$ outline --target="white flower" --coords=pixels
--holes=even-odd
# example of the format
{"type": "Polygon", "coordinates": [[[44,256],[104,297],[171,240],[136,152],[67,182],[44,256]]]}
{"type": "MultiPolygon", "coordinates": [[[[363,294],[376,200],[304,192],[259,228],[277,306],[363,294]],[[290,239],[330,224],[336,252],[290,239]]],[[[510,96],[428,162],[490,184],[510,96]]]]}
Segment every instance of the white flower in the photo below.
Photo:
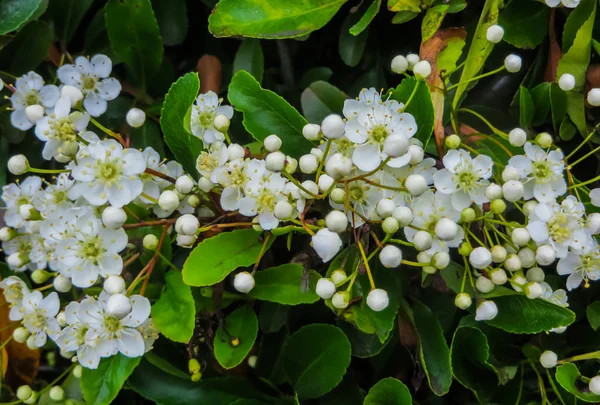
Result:
{"type": "Polygon", "coordinates": [[[71,278],[75,286],[83,288],[89,287],[94,284],[99,276],[105,278],[111,275],[117,275],[121,273],[123,265],[123,261],[119,253],[127,246],[128,238],[122,227],[115,230],[104,228],[99,218],[92,215],[82,216],[77,222],[73,237],[60,241],[55,251],[58,259],[58,271],[71,278]]]}
{"type": "Polygon", "coordinates": [[[108,101],[115,99],[119,94],[121,90],[121,85],[117,79],[108,77],[112,70],[112,61],[107,56],[98,54],[89,59],[82,56],[75,58],[75,64],[70,64],[64,65],[57,70],[57,74],[62,83],[73,86],[80,89],[85,96],[83,103],[84,108],[94,117],[102,115],[106,110],[108,101]]]}
{"type": "Polygon", "coordinates": [[[72,170],[72,177],[78,182],[68,191],[71,199],[82,196],[92,205],[99,206],[108,202],[112,205],[118,207],[125,206],[141,194],[143,187],[142,180],[138,177],[146,170],[146,164],[143,155],[137,150],[130,148],[124,150],[122,146],[114,140],[107,140],[88,145],[84,154],[78,156],[77,163],[72,170]]]}
{"type": "MultiPolygon", "coordinates": [[[[142,192],[135,202],[144,206],[156,204],[154,202],[144,196],[151,197],[154,201],[159,199],[161,188],[161,179],[154,175],[147,173],[141,173],[139,177],[143,185],[142,192]]],[[[147,168],[157,171],[160,171],[160,167],[161,159],[159,154],[151,147],[147,147],[141,152],[147,168]]]]}
{"type": "Polygon", "coordinates": [[[81,320],[84,315],[80,315],[82,306],[85,310],[87,306],[86,301],[95,302],[94,298],[88,297],[82,303],[76,302],[72,302],[68,304],[64,311],[66,316],[67,326],[60,333],[55,341],[62,351],[76,352],[78,362],[83,366],[90,369],[96,369],[100,361],[100,356],[96,348],[87,344],[86,337],[89,327],[86,323],[81,320]]]}
{"type": "Polygon", "coordinates": [[[540,284],[543,290],[542,298],[556,305],[563,307],[567,307],[569,306],[568,302],[568,298],[565,290],[560,289],[553,291],[550,285],[545,282],[541,282],[540,284]]]}
{"type": "Polygon", "coordinates": [[[258,216],[260,225],[264,230],[268,230],[278,227],[279,221],[274,214],[275,207],[278,202],[287,199],[284,191],[287,180],[277,173],[272,173],[265,181],[261,178],[254,178],[247,183],[244,189],[245,196],[239,200],[239,212],[243,215],[250,217],[258,216]]]}
{"type": "Polygon", "coordinates": [[[364,107],[373,106],[378,105],[382,103],[381,94],[374,88],[368,88],[370,89],[363,88],[356,99],[349,99],[345,100],[343,110],[343,114],[347,119],[351,119],[358,116],[360,110],[364,107]]]}
{"type": "Polygon", "coordinates": [[[552,150],[547,153],[538,146],[527,142],[524,147],[525,155],[514,156],[509,160],[508,165],[514,167],[520,171],[521,177],[521,181],[524,185],[524,197],[526,200],[534,197],[540,202],[552,202],[559,196],[564,194],[568,188],[563,174],[564,168],[563,153],[559,150],[552,150]]]}
{"type": "Polygon", "coordinates": [[[86,341],[88,345],[93,346],[101,357],[109,357],[119,353],[129,357],[138,357],[144,355],[146,346],[144,339],[138,328],[142,327],[149,317],[151,308],[148,299],[139,295],[130,296],[131,306],[131,311],[121,319],[109,314],[107,308],[108,294],[102,292],[97,302],[92,299],[83,301],[79,310],[79,318],[88,325],[89,329],[86,334],[86,341]]]}
{"type": "Polygon", "coordinates": [[[15,110],[11,114],[11,124],[15,127],[21,130],[29,130],[33,125],[27,118],[25,111],[26,107],[33,105],[41,105],[48,109],[53,108],[60,96],[60,92],[57,86],[51,85],[44,85],[44,81],[42,77],[34,72],[29,72],[16,80],[15,87],[15,92],[11,97],[12,106],[15,110]]]}
{"type": "Polygon", "coordinates": [[[490,184],[488,180],[492,174],[493,162],[490,157],[483,155],[479,155],[472,159],[467,151],[463,150],[450,150],[443,158],[445,169],[440,170],[433,175],[434,183],[437,190],[444,194],[452,194],[452,204],[455,209],[460,211],[465,208],[469,207],[472,203],[479,205],[489,201],[485,194],[486,187],[490,184]]]}
{"type": "Polygon", "coordinates": [[[73,207],[73,202],[69,199],[68,194],[69,189],[75,184],[75,181],[70,178],[69,173],[60,173],[56,179],[55,182],[48,184],[44,190],[39,190],[35,196],[34,203],[35,208],[46,215],[61,209],[65,209],[73,207]]]}
{"type": "MultiPolygon", "coordinates": [[[[391,134],[403,135],[410,139],[417,131],[417,125],[413,115],[406,113],[400,113],[402,105],[392,100],[392,101],[376,105],[360,106],[356,114],[346,122],[346,136],[349,140],[357,145],[352,156],[353,163],[362,171],[371,171],[377,168],[388,156],[383,151],[385,139],[391,134]]],[[[389,167],[402,167],[410,161],[411,154],[407,152],[402,156],[390,159],[388,163],[389,167]]]]}
{"type": "Polygon", "coordinates": [[[217,115],[222,114],[231,119],[233,115],[233,108],[230,106],[220,106],[221,101],[215,92],[210,91],[198,96],[191,110],[191,120],[190,124],[192,134],[203,140],[205,147],[217,141],[221,141],[225,140],[225,135],[214,127],[214,121],[217,115]]]}
{"type": "Polygon", "coordinates": [[[247,183],[252,179],[258,179],[262,178],[267,174],[264,160],[259,160],[255,159],[249,160],[236,159],[228,162],[223,166],[219,166],[215,171],[216,180],[223,188],[221,195],[220,202],[223,209],[230,211],[236,211],[239,207],[239,202],[244,195],[244,189],[247,183]]]}
{"type": "Polygon", "coordinates": [[[52,291],[45,299],[40,291],[33,291],[23,297],[22,303],[23,309],[23,324],[31,334],[36,347],[43,347],[47,340],[47,335],[55,340],[60,331],[60,327],[55,317],[58,313],[60,309],[60,302],[57,293],[52,291]]]}
{"type": "Polygon", "coordinates": [[[566,286],[569,291],[579,287],[583,280],[588,287],[588,280],[597,280],[600,276],[600,251],[597,243],[593,240],[583,246],[581,249],[571,249],[566,256],[558,261],[557,268],[558,275],[568,275],[566,286]]]}
{"type": "Polygon", "coordinates": [[[0,286],[3,290],[4,298],[11,306],[9,314],[9,319],[13,321],[22,320],[24,310],[22,305],[23,297],[29,294],[30,292],[26,284],[18,276],[9,276],[0,282],[0,286]]]}
{"type": "Polygon", "coordinates": [[[37,176],[30,176],[19,184],[12,183],[3,187],[2,199],[6,204],[6,208],[4,219],[7,226],[14,228],[21,228],[25,223],[25,221],[20,214],[19,209],[22,205],[29,204],[33,205],[35,197],[38,192],[41,188],[42,182],[41,178],[37,176]]]}
{"type": "Polygon", "coordinates": [[[196,163],[196,168],[201,175],[210,179],[214,184],[216,181],[216,174],[214,173],[217,168],[224,165],[228,161],[229,155],[227,147],[220,141],[216,141],[208,147],[208,151],[202,151],[198,157],[196,163]]]}
{"type": "Polygon", "coordinates": [[[323,229],[319,230],[316,234],[312,236],[312,245],[315,250],[323,262],[327,262],[331,260],[338,253],[342,246],[342,242],[341,239],[337,233],[329,231],[326,227],[323,229]]]}
{"type": "Polygon", "coordinates": [[[600,207],[600,188],[595,188],[590,191],[589,195],[591,202],[591,204],[597,207],[600,207]]]}

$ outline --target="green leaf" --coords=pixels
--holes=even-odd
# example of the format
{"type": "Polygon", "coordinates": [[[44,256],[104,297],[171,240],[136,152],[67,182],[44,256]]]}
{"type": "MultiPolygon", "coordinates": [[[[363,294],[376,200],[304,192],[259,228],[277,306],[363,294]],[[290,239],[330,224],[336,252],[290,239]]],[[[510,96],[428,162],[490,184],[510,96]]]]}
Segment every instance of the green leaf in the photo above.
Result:
{"type": "Polygon", "coordinates": [[[105,14],[103,9],[100,9],[88,24],[84,36],[84,49],[88,55],[99,54],[97,53],[104,54],[113,60],[113,66],[122,63],[121,59],[117,57],[111,47],[105,25],[105,14]]]}
{"type": "Polygon", "coordinates": [[[363,332],[354,325],[347,322],[339,322],[339,327],[343,330],[351,344],[352,350],[352,356],[363,358],[373,357],[382,351],[390,341],[391,337],[385,342],[381,342],[379,338],[376,334],[363,332]]]}
{"type": "Polygon", "coordinates": [[[153,351],[149,351],[143,355],[143,360],[147,361],[161,370],[179,378],[189,379],[189,372],[185,372],[175,366],[165,359],[159,356],[153,351]]]}
{"type": "Polygon", "coordinates": [[[534,109],[533,100],[531,94],[527,88],[521,85],[519,92],[520,121],[521,127],[526,128],[530,128],[531,124],[534,114],[534,109]]]}
{"type": "Polygon", "coordinates": [[[458,60],[459,60],[462,54],[463,49],[465,45],[465,39],[460,37],[454,37],[448,41],[447,45],[438,55],[436,64],[438,71],[446,70],[448,73],[456,68],[458,60]]]}
{"type": "Polygon", "coordinates": [[[147,119],[144,125],[138,128],[132,128],[130,134],[130,147],[138,149],[144,149],[147,147],[152,147],[161,157],[165,157],[165,152],[163,144],[163,140],[159,126],[155,121],[147,119]]]}
{"type": "Polygon", "coordinates": [[[13,74],[18,75],[24,74],[36,68],[47,58],[49,48],[52,42],[52,33],[49,24],[43,21],[32,21],[19,30],[14,39],[0,51],[0,68],[13,74]],[[22,52],[25,48],[26,52],[22,52]]]}
{"type": "Polygon", "coordinates": [[[489,403],[495,389],[498,385],[498,378],[494,369],[489,362],[490,352],[487,337],[479,329],[469,326],[462,326],[455,331],[451,346],[452,369],[455,377],[462,385],[471,390],[481,403],[489,403]]]}
{"type": "Polygon", "coordinates": [[[248,38],[243,40],[235,56],[233,67],[233,73],[244,70],[251,74],[260,84],[263,80],[264,66],[264,58],[260,40],[248,38]]]}
{"type": "Polygon", "coordinates": [[[324,26],[347,0],[299,0],[291,2],[283,2],[279,0],[220,0],[209,18],[209,31],[216,37],[244,36],[244,37],[273,39],[292,38],[303,36],[324,26]]]}
{"type": "Polygon", "coordinates": [[[169,46],[180,45],[186,38],[188,30],[188,17],[186,0],[152,0],[152,5],[160,30],[160,35],[164,45],[169,46]]]}
{"type": "Polygon", "coordinates": [[[116,54],[131,68],[141,88],[145,88],[148,82],[159,70],[163,57],[163,46],[158,25],[149,0],[109,0],[105,7],[105,23],[112,48],[116,54]]]}
{"type": "Polygon", "coordinates": [[[333,72],[330,68],[326,67],[316,67],[310,69],[303,73],[300,79],[298,84],[298,88],[303,89],[307,87],[312,83],[316,81],[326,81],[330,79],[333,74],[333,72]]]}
{"type": "Polygon", "coordinates": [[[452,381],[452,371],[450,361],[450,352],[438,319],[427,306],[416,300],[412,307],[414,324],[419,340],[419,355],[425,372],[432,390],[437,396],[442,395],[448,392],[452,381]]]}
{"type": "Polygon", "coordinates": [[[119,353],[111,357],[101,359],[97,369],[92,369],[84,368],[81,380],[81,386],[85,400],[90,405],[101,405],[110,404],[116,397],[123,387],[125,382],[140,362],[143,357],[130,358],[119,353]]]}
{"type": "Polygon", "coordinates": [[[550,101],[552,117],[553,125],[557,132],[565,116],[567,109],[567,97],[565,92],[560,89],[556,83],[550,83],[550,101]]]}
{"type": "Polygon", "coordinates": [[[516,333],[533,334],[551,330],[551,329],[569,325],[575,321],[575,315],[572,311],[549,302],[542,299],[530,299],[521,294],[513,293],[513,294],[490,298],[496,303],[498,310],[498,315],[493,319],[485,322],[490,325],[511,333],[516,333]]]}
{"type": "Polygon", "coordinates": [[[419,13],[410,11],[402,11],[400,12],[399,12],[393,17],[392,22],[394,24],[402,24],[407,22],[415,18],[419,15],[419,13]]]}
{"type": "Polygon", "coordinates": [[[261,331],[264,333],[274,333],[279,331],[287,322],[290,306],[275,303],[266,301],[262,305],[258,317],[259,326],[261,331]]]}
{"type": "Polygon", "coordinates": [[[221,366],[227,369],[233,368],[240,364],[252,349],[258,333],[258,320],[256,315],[250,306],[241,306],[225,318],[224,325],[218,328],[214,340],[214,349],[215,357],[221,366]],[[238,344],[233,344],[234,340],[238,344]]]}
{"type": "Polygon", "coordinates": [[[314,123],[321,123],[325,117],[331,114],[340,114],[343,108],[345,100],[349,97],[336,87],[324,81],[315,81],[307,88],[302,92],[301,99],[302,112],[308,121],[314,123]]]}
{"type": "Polygon", "coordinates": [[[198,175],[196,167],[196,160],[199,154],[203,149],[203,145],[201,140],[190,133],[188,129],[184,127],[184,120],[199,92],[200,85],[197,73],[188,73],[177,80],[171,87],[165,98],[161,112],[160,125],[164,135],[165,141],[177,159],[182,165],[186,172],[197,179],[198,175]]]}
{"type": "Polygon", "coordinates": [[[542,43],[547,33],[550,8],[542,3],[530,0],[522,0],[517,2],[513,1],[508,4],[502,11],[499,18],[498,23],[504,30],[503,40],[519,48],[534,48],[542,43]]]}
{"type": "Polygon", "coordinates": [[[565,117],[562,122],[560,126],[559,135],[562,140],[566,141],[570,140],[574,137],[577,132],[577,128],[574,123],[573,123],[569,117],[565,117]]]}
{"type": "Polygon", "coordinates": [[[449,7],[447,4],[440,4],[432,7],[428,9],[423,19],[421,29],[422,37],[421,42],[424,42],[433,36],[433,35],[438,29],[441,25],[448,11],[449,7]]]}
{"type": "MultiPolygon", "coordinates": [[[[192,286],[207,286],[215,284],[221,281],[231,272],[239,267],[248,266],[254,264],[258,258],[263,245],[258,238],[260,232],[250,229],[227,232],[205,239],[195,247],[184,263],[182,274],[185,283],[192,286]]],[[[274,238],[270,238],[267,248],[272,244],[274,238]]]]}
{"type": "Polygon", "coordinates": [[[597,330],[600,328],[600,301],[595,301],[587,307],[586,312],[587,319],[592,329],[597,330]]]}
{"type": "Polygon", "coordinates": [[[587,384],[581,381],[581,375],[576,365],[572,363],[564,363],[556,368],[556,372],[555,377],[559,384],[567,391],[579,399],[589,403],[596,403],[600,402],[600,395],[592,394],[587,388],[587,384]],[[582,391],[580,387],[585,387],[585,391],[582,391]]]}
{"type": "Polygon", "coordinates": [[[350,27],[357,22],[357,14],[349,14],[346,18],[340,29],[340,33],[338,45],[338,49],[341,59],[347,66],[354,67],[358,65],[363,55],[367,43],[368,35],[368,28],[358,35],[354,35],[349,32],[350,27]]]}
{"type": "Polygon", "coordinates": [[[363,32],[369,25],[371,23],[378,13],[381,5],[382,0],[373,0],[371,4],[357,23],[351,27],[349,31],[352,35],[356,36],[363,32]]]}
{"type": "Polygon", "coordinates": [[[300,399],[316,398],[330,391],[340,383],[350,363],[351,357],[351,346],[344,333],[337,327],[325,324],[311,324],[301,328],[289,337],[283,348],[283,363],[285,371],[292,386],[300,399]]]}
{"type": "Polygon", "coordinates": [[[412,405],[412,398],[408,389],[402,382],[394,378],[388,377],[377,382],[369,391],[364,401],[364,405],[412,405]]]}
{"type": "Polygon", "coordinates": [[[0,0],[0,35],[2,35],[17,30],[20,26],[28,21],[33,15],[35,13],[42,2],[42,0],[0,0]]]}
{"type": "MultiPolygon", "coordinates": [[[[497,23],[499,11],[505,0],[486,0],[473,38],[465,61],[465,66],[463,70],[459,81],[464,82],[474,77],[479,74],[483,67],[495,44],[488,41],[486,37],[487,28],[497,23]]],[[[463,95],[467,89],[469,83],[465,83],[458,86],[452,103],[453,107],[457,108],[462,99],[463,95]]]]}
{"type": "Polygon", "coordinates": [[[54,29],[56,33],[56,37],[65,47],[71,40],[83,17],[90,7],[94,0],[52,0],[48,12],[51,16],[54,23],[54,29]]]}
{"type": "Polygon", "coordinates": [[[248,296],[264,301],[275,302],[280,304],[293,305],[313,303],[319,300],[319,296],[314,292],[314,288],[321,275],[313,270],[310,271],[310,282],[311,288],[305,292],[301,291],[301,287],[303,274],[303,266],[299,264],[289,263],[272,268],[259,271],[254,274],[255,286],[248,294],[248,296]]]}
{"type": "Polygon", "coordinates": [[[195,306],[190,287],[184,283],[180,272],[175,270],[170,270],[165,277],[167,290],[163,291],[158,300],[152,307],[152,318],[159,331],[166,337],[176,342],[187,343],[192,337],[195,325],[195,306]]]}
{"type": "Polygon", "coordinates": [[[467,3],[466,0],[449,0],[451,1],[447,4],[449,5],[448,13],[457,13],[463,10],[467,7],[467,3]]]}
{"type": "Polygon", "coordinates": [[[421,0],[388,0],[387,6],[389,10],[394,12],[411,11],[416,13],[420,13],[421,9],[421,0]]]}
{"type": "Polygon", "coordinates": [[[236,109],[244,114],[243,123],[247,131],[257,140],[262,141],[269,135],[275,133],[283,140],[281,150],[288,155],[297,158],[310,151],[312,144],[303,137],[302,130],[307,121],[288,102],[272,91],[263,89],[253,76],[244,71],[239,71],[233,77],[229,86],[228,99],[236,109]]]}
{"type": "Polygon", "coordinates": [[[550,110],[550,91],[551,83],[543,82],[538,85],[531,90],[531,95],[534,107],[534,114],[532,122],[533,127],[538,126],[544,123],[548,114],[550,110]]]}
{"type": "Polygon", "coordinates": [[[434,121],[434,109],[428,87],[425,83],[412,77],[408,77],[403,80],[398,87],[392,90],[391,98],[402,103],[406,103],[410,97],[418,83],[418,87],[414,96],[405,111],[413,115],[416,121],[418,128],[415,137],[420,140],[426,145],[430,138],[433,131],[434,121]]]}

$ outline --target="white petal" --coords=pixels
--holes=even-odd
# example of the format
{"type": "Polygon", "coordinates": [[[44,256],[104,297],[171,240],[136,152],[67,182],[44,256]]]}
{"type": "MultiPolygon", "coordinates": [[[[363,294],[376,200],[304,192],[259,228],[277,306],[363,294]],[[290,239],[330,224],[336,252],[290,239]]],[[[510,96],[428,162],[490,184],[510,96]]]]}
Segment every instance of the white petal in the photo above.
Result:
{"type": "Polygon", "coordinates": [[[92,57],[91,61],[92,67],[92,71],[97,77],[105,78],[109,76],[112,70],[112,60],[105,55],[99,54],[92,57]]]}
{"type": "Polygon", "coordinates": [[[60,96],[60,91],[57,86],[53,85],[46,85],[40,90],[39,97],[41,102],[44,107],[49,108],[54,107],[56,103],[60,96]]]}
{"type": "Polygon", "coordinates": [[[150,315],[151,309],[150,302],[145,297],[138,295],[133,295],[130,300],[132,308],[129,314],[122,319],[121,323],[126,326],[133,327],[138,327],[146,321],[150,315]]]}
{"type": "Polygon", "coordinates": [[[99,96],[104,99],[109,101],[117,98],[121,91],[121,84],[117,79],[113,78],[107,78],[96,84],[96,88],[99,92],[99,96]]]}
{"type": "Polygon", "coordinates": [[[145,346],[144,341],[141,335],[137,330],[131,329],[126,329],[121,332],[121,336],[117,343],[119,352],[128,357],[138,357],[143,355],[145,350],[145,346]]]}
{"type": "Polygon", "coordinates": [[[96,117],[102,115],[106,111],[107,105],[107,101],[96,94],[92,92],[89,92],[84,99],[83,104],[87,112],[92,116],[96,117]]]}
{"type": "Polygon", "coordinates": [[[353,153],[352,159],[355,164],[359,169],[367,172],[372,171],[378,167],[381,163],[381,158],[380,149],[379,145],[365,144],[356,147],[353,153]]]}

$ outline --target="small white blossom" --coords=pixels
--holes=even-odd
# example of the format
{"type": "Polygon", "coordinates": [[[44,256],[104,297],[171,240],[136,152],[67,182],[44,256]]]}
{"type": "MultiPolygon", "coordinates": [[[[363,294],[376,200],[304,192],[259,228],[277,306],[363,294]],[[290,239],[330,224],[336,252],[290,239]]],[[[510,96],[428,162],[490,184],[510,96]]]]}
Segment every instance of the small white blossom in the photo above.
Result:
{"type": "Polygon", "coordinates": [[[23,313],[23,324],[31,334],[30,340],[32,339],[36,347],[41,347],[46,343],[48,335],[55,340],[60,331],[60,327],[55,317],[58,313],[60,309],[60,302],[57,293],[52,291],[45,299],[40,291],[33,291],[23,297],[22,303],[23,313]]]}
{"type": "Polygon", "coordinates": [[[233,115],[233,108],[230,106],[221,106],[221,100],[216,93],[210,91],[198,96],[191,110],[191,120],[190,124],[192,134],[197,137],[203,140],[205,147],[217,141],[225,141],[225,135],[214,127],[214,121],[217,115],[222,114],[231,119],[233,115]]]}
{"type": "Polygon", "coordinates": [[[41,105],[47,109],[53,109],[60,96],[60,92],[57,86],[51,85],[44,85],[44,80],[40,75],[34,72],[30,72],[16,79],[15,88],[15,92],[11,97],[11,102],[14,110],[11,114],[10,120],[12,125],[17,128],[24,131],[30,129],[33,125],[28,119],[25,110],[28,106],[37,105],[41,105]]]}

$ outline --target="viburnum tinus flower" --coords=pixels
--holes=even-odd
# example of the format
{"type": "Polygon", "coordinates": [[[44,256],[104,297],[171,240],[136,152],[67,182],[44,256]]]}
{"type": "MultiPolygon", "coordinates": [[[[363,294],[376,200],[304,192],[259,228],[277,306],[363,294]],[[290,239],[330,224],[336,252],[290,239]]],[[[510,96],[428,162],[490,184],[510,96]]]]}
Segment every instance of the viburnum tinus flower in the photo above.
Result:
{"type": "Polygon", "coordinates": [[[57,70],[57,74],[62,83],[79,88],[85,96],[83,103],[85,110],[95,117],[102,115],[106,110],[108,101],[114,100],[119,94],[121,90],[121,84],[116,78],[108,78],[112,70],[112,63],[111,59],[104,55],[98,54],[89,59],[82,56],[75,58],[75,64],[67,64],[62,66],[57,70]]]}
{"type": "Polygon", "coordinates": [[[13,228],[21,228],[25,223],[25,221],[21,215],[20,211],[20,207],[25,204],[34,204],[34,200],[38,192],[41,188],[42,182],[41,178],[37,176],[30,176],[18,184],[12,183],[3,187],[2,199],[6,204],[6,209],[4,217],[4,220],[7,225],[13,228]]]}
{"type": "Polygon", "coordinates": [[[567,190],[567,184],[563,173],[565,165],[563,159],[564,156],[561,150],[553,150],[546,152],[538,146],[527,142],[524,147],[525,155],[512,156],[509,160],[508,165],[519,170],[521,177],[521,181],[524,185],[524,197],[526,200],[534,198],[540,202],[548,203],[553,201],[559,196],[563,195],[567,190]]]}
{"type": "Polygon", "coordinates": [[[127,246],[128,238],[123,228],[114,230],[103,227],[100,219],[90,214],[78,219],[73,236],[59,242],[56,248],[56,253],[58,261],[58,270],[66,276],[71,278],[74,285],[83,288],[89,287],[95,283],[100,275],[105,278],[111,275],[117,275],[121,273],[123,265],[123,261],[119,253],[127,246]]]}
{"type": "Polygon", "coordinates": [[[216,93],[210,91],[198,96],[191,110],[191,118],[190,125],[192,134],[203,140],[205,147],[217,141],[221,141],[225,140],[225,135],[214,127],[214,123],[215,117],[220,114],[224,115],[230,120],[233,115],[233,108],[230,106],[221,106],[221,100],[216,93]]]}
{"type": "Polygon", "coordinates": [[[69,196],[72,200],[82,196],[92,205],[99,206],[109,202],[112,206],[121,207],[128,204],[141,194],[143,187],[142,181],[139,177],[146,169],[146,164],[142,153],[135,149],[129,148],[125,149],[117,142],[111,139],[88,145],[83,154],[78,154],[76,163],[72,169],[71,175],[77,182],[69,191],[69,196]]]}
{"type": "Polygon", "coordinates": [[[579,287],[583,280],[588,287],[588,280],[597,280],[600,276],[600,250],[596,241],[591,239],[579,249],[570,249],[566,256],[558,261],[557,268],[558,275],[568,275],[566,286],[569,291],[579,287]]]}
{"type": "Polygon", "coordinates": [[[30,292],[27,286],[23,280],[16,276],[9,276],[0,282],[0,288],[3,289],[4,298],[11,306],[9,314],[9,319],[13,321],[22,319],[22,313],[24,312],[22,304],[24,296],[28,295],[30,292]]]}
{"type": "Polygon", "coordinates": [[[28,120],[25,110],[28,106],[37,105],[41,105],[47,109],[53,108],[60,96],[60,92],[57,86],[53,85],[45,85],[42,77],[38,74],[34,72],[30,72],[16,79],[15,86],[15,91],[11,97],[11,102],[14,110],[11,114],[11,124],[15,127],[21,130],[29,130],[34,124],[28,120]]]}
{"type": "MultiPolygon", "coordinates": [[[[62,351],[71,352],[76,352],[78,362],[87,368],[96,369],[100,361],[100,355],[95,347],[87,344],[86,335],[90,327],[80,319],[80,312],[83,304],[75,301],[68,304],[64,310],[66,319],[67,325],[60,333],[55,341],[62,351]]],[[[83,302],[94,299],[88,297],[83,302]]]]}
{"type": "Polygon", "coordinates": [[[50,160],[60,154],[68,156],[73,156],[77,153],[79,145],[77,139],[77,135],[86,129],[90,119],[89,114],[76,111],[71,112],[71,103],[69,99],[64,98],[60,98],[56,103],[53,113],[42,118],[37,124],[35,130],[36,136],[45,143],[42,153],[43,159],[50,160]]]}
{"type": "Polygon", "coordinates": [[[433,176],[435,189],[444,194],[451,194],[452,198],[452,205],[456,210],[461,211],[469,206],[473,203],[480,205],[490,200],[485,195],[485,189],[489,183],[488,179],[492,175],[493,161],[489,156],[481,155],[471,158],[468,152],[464,150],[451,150],[442,158],[445,168],[436,172],[433,176]]]}
{"type": "Polygon", "coordinates": [[[36,347],[42,347],[46,342],[49,335],[54,341],[60,331],[60,327],[55,317],[58,313],[60,309],[60,301],[56,292],[53,292],[44,298],[40,291],[34,291],[23,296],[22,305],[23,310],[22,315],[23,323],[33,337],[33,341],[36,347]]]}

